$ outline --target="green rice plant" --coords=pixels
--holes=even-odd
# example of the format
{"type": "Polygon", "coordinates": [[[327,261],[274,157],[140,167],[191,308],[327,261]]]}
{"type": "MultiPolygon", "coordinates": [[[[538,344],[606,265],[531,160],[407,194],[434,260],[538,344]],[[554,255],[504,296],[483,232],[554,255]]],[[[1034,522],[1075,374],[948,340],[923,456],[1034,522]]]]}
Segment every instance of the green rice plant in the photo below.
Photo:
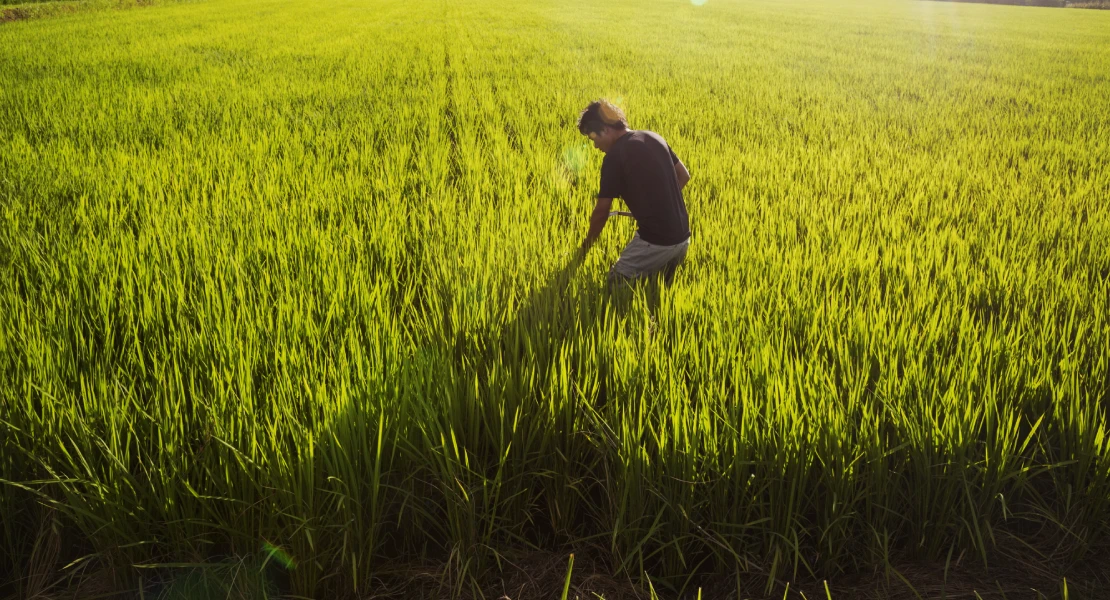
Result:
{"type": "Polygon", "coordinates": [[[173,564],[226,565],[271,546],[289,555],[291,592],[305,597],[364,594],[404,564],[435,564],[452,595],[478,595],[510,549],[601,548],[611,569],[666,597],[688,595],[709,574],[765,582],[768,595],[790,582],[879,569],[897,576],[897,560],[969,555],[988,566],[1006,541],[1051,545],[1054,558],[1082,559],[1105,536],[1110,494],[1105,402],[1110,383],[1110,137],[1106,136],[1110,29],[1106,14],[944,3],[669,1],[646,4],[448,2],[227,0],[0,24],[0,513],[1,567],[27,573],[41,504],[66,532],[58,567],[80,558],[116,567],[124,587],[173,564]],[[602,95],[623,105],[634,126],[662,133],[694,174],[685,192],[693,233],[690,255],[671,286],[609,294],[604,274],[635,227],[615,219],[588,256],[576,258],[602,159],[574,129],[578,110],[602,95]]]}

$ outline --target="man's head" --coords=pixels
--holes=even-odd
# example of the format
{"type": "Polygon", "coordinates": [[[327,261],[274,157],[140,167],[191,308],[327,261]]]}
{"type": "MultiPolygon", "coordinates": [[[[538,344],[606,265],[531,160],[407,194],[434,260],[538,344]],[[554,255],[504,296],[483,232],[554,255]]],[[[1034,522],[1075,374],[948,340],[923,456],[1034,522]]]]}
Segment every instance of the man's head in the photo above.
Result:
{"type": "Polygon", "coordinates": [[[622,110],[605,99],[591,102],[582,112],[578,122],[578,127],[580,132],[590,138],[596,148],[607,153],[614,143],[628,131],[628,123],[622,110]]]}

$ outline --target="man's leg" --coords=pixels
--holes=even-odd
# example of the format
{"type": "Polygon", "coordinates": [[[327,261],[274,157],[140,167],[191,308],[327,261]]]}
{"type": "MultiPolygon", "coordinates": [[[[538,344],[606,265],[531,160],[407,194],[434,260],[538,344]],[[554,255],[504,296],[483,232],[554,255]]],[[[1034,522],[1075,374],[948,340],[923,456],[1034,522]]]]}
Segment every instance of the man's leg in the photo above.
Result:
{"type": "Polygon", "coordinates": [[[689,244],[689,240],[674,246],[660,246],[644,242],[637,233],[626,246],[617,262],[611,268],[609,274],[610,286],[637,280],[660,273],[669,284],[675,270],[683,262],[689,244]]]}
{"type": "Polygon", "coordinates": [[[673,281],[674,274],[677,269],[684,261],[688,249],[689,241],[683,243],[681,249],[676,249],[675,255],[667,262],[662,271],[663,280],[665,285],[669,287],[673,281]]]}
{"type": "Polygon", "coordinates": [[[622,251],[620,256],[610,269],[609,278],[610,287],[629,284],[641,278],[651,266],[652,250],[651,245],[641,239],[636,233],[622,251]]]}

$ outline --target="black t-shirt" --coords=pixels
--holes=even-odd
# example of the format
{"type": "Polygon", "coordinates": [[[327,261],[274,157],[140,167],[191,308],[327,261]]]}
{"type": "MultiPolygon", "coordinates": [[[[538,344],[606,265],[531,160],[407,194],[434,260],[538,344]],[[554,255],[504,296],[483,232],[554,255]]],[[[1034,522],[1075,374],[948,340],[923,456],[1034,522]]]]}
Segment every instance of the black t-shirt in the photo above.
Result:
{"type": "Polygon", "coordinates": [[[617,140],[603,158],[599,198],[622,198],[637,222],[641,238],[648,243],[665,246],[675,245],[684,241],[690,236],[687,212],[674,169],[679,160],[663,138],[652,131],[630,131],[617,140]]]}

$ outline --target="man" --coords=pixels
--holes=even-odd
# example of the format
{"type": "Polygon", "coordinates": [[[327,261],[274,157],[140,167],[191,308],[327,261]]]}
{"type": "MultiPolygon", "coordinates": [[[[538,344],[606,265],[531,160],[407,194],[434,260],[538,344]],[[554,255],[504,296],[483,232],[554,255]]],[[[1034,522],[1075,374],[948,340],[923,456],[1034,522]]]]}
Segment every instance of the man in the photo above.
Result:
{"type": "Polygon", "coordinates": [[[578,123],[579,131],[590,138],[597,149],[605,153],[601,169],[600,189],[588,232],[580,250],[583,255],[599,236],[609,217],[613,198],[622,198],[637,222],[638,230],[609,271],[610,285],[662,274],[666,283],[670,283],[675,270],[686,256],[690,235],[687,212],[681,191],[690,178],[690,174],[663,138],[654,132],[630,130],[622,110],[605,100],[592,102],[581,114],[578,123]]]}

